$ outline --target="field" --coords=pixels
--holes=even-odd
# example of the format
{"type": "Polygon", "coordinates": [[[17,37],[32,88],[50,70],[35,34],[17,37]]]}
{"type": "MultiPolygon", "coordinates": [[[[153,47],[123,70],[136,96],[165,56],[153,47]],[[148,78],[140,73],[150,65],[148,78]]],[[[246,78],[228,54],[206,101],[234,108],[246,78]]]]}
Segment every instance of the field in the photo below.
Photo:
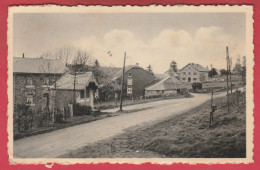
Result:
{"type": "Polygon", "coordinates": [[[219,108],[214,114],[214,125],[209,126],[210,101],[183,114],[175,116],[165,121],[152,126],[144,127],[135,127],[128,129],[125,133],[109,139],[72,151],[65,155],[60,156],[62,157],[93,158],[101,157],[105,158],[118,157],[162,157],[185,158],[240,158],[246,156],[246,126],[245,101],[243,93],[236,98],[236,95],[233,95],[233,103],[230,108],[230,113],[227,112],[226,97],[214,99],[214,104],[219,108]]]}

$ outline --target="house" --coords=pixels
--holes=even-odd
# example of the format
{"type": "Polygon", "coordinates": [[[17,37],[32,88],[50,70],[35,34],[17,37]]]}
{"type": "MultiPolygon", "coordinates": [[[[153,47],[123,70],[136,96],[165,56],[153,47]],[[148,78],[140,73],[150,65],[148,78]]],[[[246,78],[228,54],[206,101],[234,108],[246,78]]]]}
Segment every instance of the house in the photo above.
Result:
{"type": "Polygon", "coordinates": [[[145,97],[147,98],[159,96],[172,96],[176,95],[183,94],[189,89],[191,89],[191,85],[189,83],[185,83],[178,81],[180,80],[173,76],[169,76],[156,83],[145,88],[145,97]]]}
{"type": "MultiPolygon", "coordinates": [[[[139,97],[144,96],[145,92],[145,88],[149,83],[153,82],[156,78],[154,75],[149,72],[145,70],[141,67],[137,65],[130,65],[125,67],[124,78],[124,82],[123,93],[124,97],[125,95],[131,97],[139,97]]],[[[122,75],[122,69],[116,73],[115,74],[112,80],[117,82],[117,83],[121,85],[122,75]]]]}
{"type": "Polygon", "coordinates": [[[97,90],[98,84],[92,72],[86,72],[84,73],[77,73],[76,76],[73,74],[67,73],[62,76],[51,88],[54,93],[55,97],[54,99],[55,107],[65,110],[64,108],[66,108],[70,105],[74,103],[73,99],[75,99],[77,103],[81,105],[90,106],[93,111],[94,109],[94,94],[97,90]]]}
{"type": "Polygon", "coordinates": [[[33,109],[38,110],[48,109],[50,104],[50,86],[54,84],[62,75],[64,72],[66,67],[64,65],[61,61],[52,59],[35,58],[13,57],[13,86],[14,106],[15,109],[18,104],[28,105],[32,107],[33,109]]]}
{"type": "Polygon", "coordinates": [[[209,71],[205,68],[200,65],[201,64],[190,63],[188,64],[180,70],[180,81],[183,82],[191,82],[189,83],[196,82],[203,82],[208,81],[208,73],[209,71]]]}

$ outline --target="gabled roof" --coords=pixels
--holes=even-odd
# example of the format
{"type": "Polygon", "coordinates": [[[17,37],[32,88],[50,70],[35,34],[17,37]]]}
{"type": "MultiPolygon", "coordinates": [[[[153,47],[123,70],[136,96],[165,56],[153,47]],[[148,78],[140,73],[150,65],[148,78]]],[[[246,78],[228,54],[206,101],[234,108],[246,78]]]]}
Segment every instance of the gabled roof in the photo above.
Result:
{"type": "Polygon", "coordinates": [[[199,64],[194,63],[190,63],[188,64],[184,67],[181,69],[181,71],[185,68],[190,65],[191,66],[195,69],[200,72],[208,72],[208,70],[199,64]]]}
{"type": "MultiPolygon", "coordinates": [[[[96,87],[97,86],[97,82],[92,72],[84,72],[86,73],[77,74],[76,77],[75,89],[78,90],[84,90],[89,84],[91,82],[95,83],[96,87]]],[[[56,83],[56,89],[69,90],[74,90],[74,75],[70,74],[71,73],[67,73],[61,77],[56,83]]],[[[53,84],[52,89],[54,89],[54,85],[53,84]]]]}
{"type": "MultiPolygon", "coordinates": [[[[125,67],[125,73],[130,70],[134,68],[141,69],[143,68],[137,65],[128,65],[126,66],[125,67]]],[[[115,80],[121,77],[122,75],[123,69],[121,69],[121,70],[115,73],[113,77],[113,80],[115,80]]]]}
{"type": "Polygon", "coordinates": [[[169,90],[184,89],[189,88],[190,85],[187,83],[180,82],[177,78],[168,76],[169,77],[167,77],[160,81],[150,86],[145,88],[145,90],[151,91],[164,90],[169,90]]]}
{"type": "Polygon", "coordinates": [[[60,60],[50,59],[34,58],[30,58],[14,57],[13,60],[13,72],[16,73],[36,73],[55,74],[61,74],[65,72],[65,66],[60,60]]]}

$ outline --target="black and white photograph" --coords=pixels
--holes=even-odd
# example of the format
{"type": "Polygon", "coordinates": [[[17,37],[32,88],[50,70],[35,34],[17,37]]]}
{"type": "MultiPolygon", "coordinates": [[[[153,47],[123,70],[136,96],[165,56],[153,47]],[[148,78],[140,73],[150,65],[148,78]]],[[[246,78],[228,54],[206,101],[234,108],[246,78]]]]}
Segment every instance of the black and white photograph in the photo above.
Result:
{"type": "Polygon", "coordinates": [[[97,163],[101,162],[122,163],[172,163],[176,162],[189,163],[248,163],[253,161],[253,56],[253,8],[249,6],[151,6],[144,7],[130,6],[123,7],[119,6],[110,7],[100,6],[77,6],[71,7],[51,5],[47,6],[19,6],[9,8],[8,23],[8,94],[9,102],[8,106],[9,158],[14,163],[44,163],[48,162],[69,163],[97,163]]]}

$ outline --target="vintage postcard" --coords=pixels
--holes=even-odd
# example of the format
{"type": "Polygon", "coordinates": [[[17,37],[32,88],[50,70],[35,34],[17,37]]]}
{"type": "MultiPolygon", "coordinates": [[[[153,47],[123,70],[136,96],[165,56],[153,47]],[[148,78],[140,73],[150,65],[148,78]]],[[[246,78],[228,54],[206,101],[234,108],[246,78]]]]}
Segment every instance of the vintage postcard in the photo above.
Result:
{"type": "Polygon", "coordinates": [[[253,95],[253,68],[254,64],[253,43],[253,7],[248,5],[236,6],[221,5],[217,6],[111,6],[76,6],[72,7],[51,5],[44,6],[14,6],[9,8],[8,23],[8,128],[9,137],[8,150],[10,164],[35,164],[58,163],[64,164],[87,163],[129,163],[138,164],[148,162],[159,164],[186,163],[192,164],[201,163],[209,164],[216,163],[253,163],[253,110],[254,106],[253,95]]]}

